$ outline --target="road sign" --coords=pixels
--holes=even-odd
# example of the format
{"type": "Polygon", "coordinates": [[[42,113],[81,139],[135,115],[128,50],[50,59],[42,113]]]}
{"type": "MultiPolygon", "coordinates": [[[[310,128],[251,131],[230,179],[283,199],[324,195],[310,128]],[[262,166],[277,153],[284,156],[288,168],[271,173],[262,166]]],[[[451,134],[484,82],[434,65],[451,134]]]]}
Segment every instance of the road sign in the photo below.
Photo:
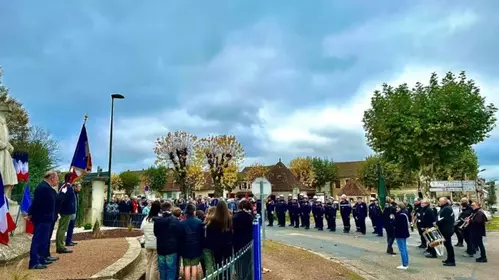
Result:
{"type": "Polygon", "coordinates": [[[465,181],[431,181],[430,184],[430,192],[454,192],[471,191],[475,191],[476,189],[476,182],[474,181],[469,180],[465,181]]]}
{"type": "Polygon", "coordinates": [[[271,194],[272,191],[271,184],[267,179],[263,177],[258,177],[260,178],[256,178],[252,183],[252,192],[255,197],[257,197],[261,195],[262,193],[264,197],[265,197],[271,194]],[[262,190],[261,189],[261,183],[263,183],[262,190]]]}

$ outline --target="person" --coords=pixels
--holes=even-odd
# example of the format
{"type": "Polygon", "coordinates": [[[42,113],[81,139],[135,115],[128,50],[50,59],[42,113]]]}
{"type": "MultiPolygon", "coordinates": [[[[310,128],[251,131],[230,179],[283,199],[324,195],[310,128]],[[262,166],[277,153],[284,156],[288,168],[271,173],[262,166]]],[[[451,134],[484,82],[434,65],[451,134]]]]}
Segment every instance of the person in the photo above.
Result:
{"type": "Polygon", "coordinates": [[[47,257],[51,236],[50,237],[51,228],[55,215],[57,214],[55,210],[56,198],[53,188],[57,186],[59,181],[58,175],[56,171],[49,171],[44,174],[44,179],[35,189],[32,203],[28,211],[27,219],[32,221],[34,225],[34,231],[31,244],[30,251],[29,269],[43,269],[47,268],[47,264],[53,263],[57,259],[47,257]]]}
{"type": "Polygon", "coordinates": [[[152,206],[152,202],[147,202],[146,200],[146,202],[141,205],[143,205],[142,212],[143,215],[148,215],[152,206]]]}
{"type": "Polygon", "coordinates": [[[395,255],[393,248],[393,244],[395,240],[394,231],[394,227],[396,208],[396,204],[392,199],[391,197],[386,197],[386,203],[385,207],[383,211],[383,226],[384,226],[387,237],[387,254],[394,255],[395,255]]]}
{"type": "Polygon", "coordinates": [[[301,208],[300,210],[300,205],[298,202],[297,197],[293,197],[291,203],[289,210],[291,217],[291,222],[290,226],[292,226],[295,228],[299,228],[300,226],[300,214],[301,208]]]}
{"type": "Polygon", "coordinates": [[[182,240],[180,250],[183,261],[184,273],[184,279],[189,280],[198,278],[198,272],[197,268],[200,263],[200,258],[202,257],[203,251],[204,226],[201,220],[200,220],[195,216],[196,206],[192,203],[187,204],[185,209],[186,219],[180,223],[181,228],[182,240]]]}
{"type": "Polygon", "coordinates": [[[340,208],[340,215],[341,215],[344,227],[344,233],[349,233],[350,231],[350,215],[352,211],[352,207],[345,194],[341,195],[341,200],[339,204],[340,208]]]}
{"type": "Polygon", "coordinates": [[[418,219],[420,219],[420,225],[423,238],[424,242],[424,248],[426,248],[425,257],[428,258],[437,258],[437,256],[435,248],[428,246],[426,245],[428,245],[425,238],[424,237],[424,233],[426,229],[432,228],[435,223],[435,219],[434,212],[430,205],[429,201],[426,199],[422,199],[421,204],[420,215],[418,219]]]}
{"type": "Polygon", "coordinates": [[[372,234],[377,234],[376,219],[377,214],[376,213],[376,207],[375,198],[373,197],[370,198],[370,203],[368,207],[368,214],[372,224],[373,230],[372,234]]]}
{"type": "MultiPolygon", "coordinates": [[[[201,265],[203,273],[205,277],[211,274],[214,270],[214,266],[213,251],[209,249],[203,243],[203,255],[201,259],[201,265]]],[[[205,228],[205,239],[206,237],[206,226],[213,218],[215,214],[216,208],[217,207],[209,207],[208,209],[207,207],[207,212],[203,223],[205,228]]]]}
{"type": "Polygon", "coordinates": [[[266,211],[267,213],[268,225],[266,226],[273,227],[274,219],[275,204],[274,199],[275,201],[275,196],[273,195],[271,195],[267,201],[266,206],[266,211]]]}
{"type": "Polygon", "coordinates": [[[59,207],[59,211],[60,217],[58,227],[56,233],[56,251],[58,254],[67,253],[73,252],[65,247],[65,235],[68,229],[69,224],[71,220],[72,216],[76,214],[75,197],[72,184],[70,182],[72,174],[68,172],[65,176],[65,182],[59,190],[58,196],[57,198],[59,207]]]}
{"type": "Polygon", "coordinates": [[[196,217],[202,221],[206,220],[205,219],[205,211],[200,210],[196,210],[196,217]]]}
{"type": "Polygon", "coordinates": [[[144,247],[146,250],[146,256],[147,261],[145,279],[148,280],[154,280],[159,279],[158,266],[157,241],[156,237],[154,234],[154,219],[158,218],[161,210],[161,206],[159,201],[154,201],[151,205],[150,210],[146,217],[142,221],[140,229],[144,232],[144,238],[145,242],[144,247]]]}
{"type": "MultiPolygon", "coordinates": [[[[213,217],[208,220],[205,229],[205,235],[204,244],[205,248],[212,252],[212,256],[207,256],[212,258],[214,266],[222,264],[223,261],[232,255],[233,237],[233,229],[232,222],[227,205],[224,200],[219,200],[216,207],[213,217]]],[[[214,271],[214,267],[209,267],[207,262],[206,265],[207,276],[214,271]]]]}
{"type": "Polygon", "coordinates": [[[356,231],[354,232],[360,232],[359,224],[357,214],[357,203],[354,203],[352,207],[352,216],[354,220],[356,231]]]}
{"type": "Polygon", "coordinates": [[[276,210],[278,222],[278,226],[281,227],[285,227],[285,219],[287,208],[287,204],[285,200],[283,195],[280,195],[276,206],[276,210]]]}
{"type": "Polygon", "coordinates": [[[452,236],[454,233],[454,225],[455,221],[454,212],[449,202],[447,197],[441,197],[439,200],[440,210],[438,216],[437,225],[439,229],[445,240],[444,243],[447,253],[447,259],[443,261],[443,266],[456,266],[455,259],[454,250],[452,242],[452,236]]]}
{"type": "Polygon", "coordinates": [[[412,214],[413,212],[413,206],[407,201],[409,200],[404,200],[404,203],[406,207],[406,211],[407,211],[410,224],[411,233],[412,232],[414,231],[413,220],[412,214]]]}
{"type": "Polygon", "coordinates": [[[357,224],[359,228],[359,232],[364,235],[366,234],[366,224],[367,210],[367,206],[365,202],[363,202],[362,197],[358,197],[357,200],[356,206],[357,220],[357,224]]]}
{"type": "Polygon", "coordinates": [[[487,218],[485,214],[481,208],[478,202],[474,201],[471,206],[473,210],[472,216],[469,217],[469,223],[468,227],[471,233],[471,243],[475,246],[480,250],[480,257],[476,259],[476,262],[482,263],[486,263],[487,261],[486,251],[483,243],[483,239],[486,235],[486,228],[487,218]]]}
{"type": "Polygon", "coordinates": [[[417,247],[421,249],[426,249],[426,240],[423,235],[422,224],[422,216],[421,218],[422,212],[421,198],[416,198],[414,202],[414,206],[412,216],[414,217],[413,219],[413,223],[415,223],[416,228],[420,237],[420,240],[421,244],[417,247]]]}
{"type": "Polygon", "coordinates": [[[77,216],[76,214],[78,209],[78,194],[82,186],[78,183],[73,185],[73,192],[75,204],[75,214],[72,215],[71,218],[66,235],[65,245],[68,247],[74,246],[78,243],[72,241],[73,233],[77,216]]]}
{"type": "Polygon", "coordinates": [[[469,204],[467,198],[462,198],[460,207],[461,211],[458,217],[458,221],[456,221],[454,229],[456,236],[458,240],[457,244],[453,245],[456,247],[464,247],[464,241],[466,241],[467,247],[466,252],[470,255],[474,255],[473,247],[471,246],[469,238],[470,234],[468,227],[462,230],[461,227],[465,222],[466,219],[472,215],[473,209],[469,204]]]}
{"type": "Polygon", "coordinates": [[[379,201],[376,197],[375,201],[376,211],[376,218],[375,216],[376,224],[376,228],[378,235],[378,237],[383,237],[383,212],[379,204],[379,201]]]}
{"type": "Polygon", "coordinates": [[[324,211],[325,213],[324,207],[322,203],[322,201],[318,200],[316,202],[316,214],[315,212],[316,220],[316,227],[319,231],[323,231],[324,225],[324,211]]]}
{"type": "Polygon", "coordinates": [[[318,228],[318,219],[317,215],[318,207],[318,198],[319,197],[315,196],[312,198],[311,205],[311,210],[314,222],[314,228],[318,228]]]}
{"type": "Polygon", "coordinates": [[[157,242],[158,268],[161,280],[174,280],[178,279],[177,270],[178,264],[177,262],[179,250],[180,232],[180,221],[171,214],[172,204],[167,201],[162,206],[162,217],[155,219],[153,229],[157,242]]]}
{"type": "Polygon", "coordinates": [[[325,216],[327,224],[327,229],[328,227],[329,231],[334,232],[336,231],[336,219],[337,209],[337,205],[333,204],[332,200],[330,199],[328,199],[326,204],[325,207],[325,216]]]}
{"type": "Polygon", "coordinates": [[[394,226],[394,235],[401,258],[402,264],[396,268],[407,271],[409,263],[409,258],[407,244],[407,240],[410,236],[409,227],[410,229],[410,223],[409,214],[406,208],[406,203],[400,203],[396,205],[396,210],[394,226]]]}
{"type": "Polygon", "coordinates": [[[289,226],[292,227],[294,227],[294,222],[293,215],[291,209],[293,198],[292,194],[288,194],[287,207],[288,214],[289,216],[290,222],[289,226]]]}
{"type": "MultiPolygon", "coordinates": [[[[246,200],[242,200],[238,206],[239,211],[233,216],[233,245],[234,253],[237,253],[246,246],[253,240],[253,224],[254,216],[252,212],[252,207],[250,202],[246,200]]],[[[245,254],[241,256],[241,262],[236,262],[236,270],[243,275],[248,275],[248,271],[252,268],[246,264],[251,263],[251,254],[245,254]]]]}
{"type": "Polygon", "coordinates": [[[310,229],[310,214],[312,209],[307,197],[304,197],[302,201],[301,208],[301,213],[302,221],[303,225],[306,230],[310,229]]]}

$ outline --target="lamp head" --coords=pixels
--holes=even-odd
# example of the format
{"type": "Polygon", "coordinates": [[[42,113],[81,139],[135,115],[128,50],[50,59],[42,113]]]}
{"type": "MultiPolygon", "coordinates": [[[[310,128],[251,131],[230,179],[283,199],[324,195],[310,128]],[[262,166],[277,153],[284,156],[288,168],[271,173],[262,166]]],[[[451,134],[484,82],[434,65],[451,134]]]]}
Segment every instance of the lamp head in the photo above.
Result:
{"type": "Polygon", "coordinates": [[[121,94],[113,94],[111,95],[112,99],[124,99],[125,97],[121,94]]]}

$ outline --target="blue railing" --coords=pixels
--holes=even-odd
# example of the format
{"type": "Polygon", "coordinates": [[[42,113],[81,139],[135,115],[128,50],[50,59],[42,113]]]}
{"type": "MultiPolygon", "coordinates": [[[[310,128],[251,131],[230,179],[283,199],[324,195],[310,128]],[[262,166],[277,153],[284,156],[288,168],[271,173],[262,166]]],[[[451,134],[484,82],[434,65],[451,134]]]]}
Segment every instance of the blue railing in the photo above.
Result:
{"type": "Polygon", "coordinates": [[[112,213],[114,214],[104,212],[103,214],[103,218],[102,222],[104,226],[111,227],[127,227],[131,225],[132,227],[136,228],[140,228],[141,224],[143,220],[147,215],[138,213],[137,214],[127,213],[112,213]]]}

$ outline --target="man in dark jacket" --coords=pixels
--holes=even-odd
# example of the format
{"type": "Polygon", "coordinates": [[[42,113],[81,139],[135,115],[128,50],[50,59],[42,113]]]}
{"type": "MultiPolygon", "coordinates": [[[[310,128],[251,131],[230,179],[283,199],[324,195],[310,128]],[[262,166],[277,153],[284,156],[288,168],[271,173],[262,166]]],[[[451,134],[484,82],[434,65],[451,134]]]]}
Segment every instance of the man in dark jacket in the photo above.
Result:
{"type": "Polygon", "coordinates": [[[317,199],[316,204],[316,214],[315,212],[316,220],[316,227],[319,231],[323,231],[324,223],[324,208],[321,201],[317,199]]]}
{"type": "Polygon", "coordinates": [[[485,214],[481,208],[479,202],[473,202],[472,205],[473,210],[472,214],[469,218],[468,227],[472,233],[472,244],[480,250],[480,257],[476,259],[476,262],[483,263],[487,263],[486,251],[483,243],[483,239],[486,235],[486,228],[487,218],[485,214]]]}
{"type": "Polygon", "coordinates": [[[437,225],[445,240],[444,243],[447,253],[447,259],[443,263],[444,266],[455,266],[455,260],[454,249],[452,243],[452,236],[454,233],[454,225],[455,221],[454,212],[446,196],[439,199],[440,209],[438,216],[437,225]]]}
{"type": "Polygon", "coordinates": [[[202,241],[204,237],[204,226],[201,220],[197,219],[195,215],[196,207],[192,204],[187,204],[185,209],[186,219],[180,223],[182,240],[180,248],[183,261],[184,273],[184,279],[198,279],[198,272],[197,268],[200,263],[200,261],[203,251],[203,246],[202,241]]]}
{"type": "Polygon", "coordinates": [[[301,206],[301,210],[302,222],[304,226],[305,229],[309,229],[310,227],[310,214],[312,209],[307,197],[304,197],[301,206]]]}
{"type": "Polygon", "coordinates": [[[373,230],[372,234],[377,234],[376,218],[377,216],[377,209],[375,201],[375,198],[371,198],[370,201],[370,203],[368,207],[368,214],[372,224],[373,230]]]}
{"type": "Polygon", "coordinates": [[[325,206],[325,216],[327,223],[328,228],[331,232],[335,232],[336,230],[336,221],[337,209],[337,205],[334,205],[331,199],[328,199],[328,200],[325,206]]]}
{"type": "Polygon", "coordinates": [[[59,179],[56,171],[49,171],[44,176],[44,180],[35,188],[33,200],[28,212],[28,219],[32,221],[34,225],[34,231],[30,251],[29,269],[45,269],[47,264],[54,262],[56,258],[47,257],[50,245],[51,231],[52,224],[57,214],[55,210],[56,199],[53,187],[57,187],[59,179]]]}
{"type": "Polygon", "coordinates": [[[287,205],[287,209],[290,221],[290,222],[289,226],[294,226],[294,219],[292,218],[292,214],[291,210],[292,202],[293,199],[292,194],[289,194],[288,196],[287,205]]]}
{"type": "MultiPolygon", "coordinates": [[[[455,225],[455,232],[458,240],[457,244],[453,245],[456,247],[462,247],[464,246],[464,242],[465,240],[467,244],[468,249],[473,246],[468,245],[470,243],[469,238],[469,230],[462,230],[461,227],[464,223],[467,218],[472,214],[473,210],[469,204],[467,198],[463,198],[462,200],[461,198],[461,211],[458,217],[458,220],[455,225]]],[[[467,249],[467,252],[474,254],[474,252],[470,250],[469,252],[467,249]]]]}
{"type": "Polygon", "coordinates": [[[397,205],[396,204],[390,197],[386,197],[386,203],[385,207],[383,211],[383,223],[387,237],[387,252],[388,254],[395,255],[393,248],[393,244],[395,240],[394,230],[394,226],[396,210],[397,205]]]}
{"type": "Polygon", "coordinates": [[[341,200],[339,204],[340,210],[340,215],[341,215],[344,227],[344,233],[349,233],[350,231],[350,215],[352,211],[352,207],[350,203],[347,199],[346,195],[343,194],[341,197],[341,200]]]}
{"type": "Polygon", "coordinates": [[[73,192],[75,204],[75,214],[72,215],[71,220],[68,226],[65,243],[66,246],[74,246],[78,243],[72,241],[73,232],[75,225],[76,218],[76,214],[78,209],[78,193],[81,189],[81,185],[80,184],[77,184],[73,185],[73,192]]]}
{"type": "Polygon", "coordinates": [[[294,225],[294,228],[299,228],[300,226],[300,222],[301,210],[300,205],[296,197],[293,197],[289,211],[291,215],[291,224],[294,225]]]}
{"type": "Polygon", "coordinates": [[[177,264],[179,249],[179,242],[181,239],[181,232],[180,223],[178,219],[171,214],[172,206],[170,202],[166,201],[162,207],[163,212],[162,217],[156,218],[154,221],[154,231],[157,241],[158,264],[160,276],[161,279],[178,279],[177,271],[178,263],[177,264]]]}
{"type": "Polygon", "coordinates": [[[56,234],[56,252],[59,254],[68,253],[72,253],[72,251],[67,249],[65,246],[64,238],[71,220],[72,215],[76,214],[75,199],[73,188],[70,182],[71,177],[71,173],[67,173],[65,177],[65,183],[60,187],[57,199],[57,203],[59,206],[59,211],[60,217],[58,226],[56,234]]]}
{"type": "Polygon", "coordinates": [[[266,210],[267,214],[268,224],[269,227],[273,227],[274,219],[274,213],[276,204],[275,203],[275,197],[273,194],[268,200],[266,204],[266,210]]]}
{"type": "Polygon", "coordinates": [[[421,244],[417,247],[421,249],[426,249],[426,240],[423,235],[422,224],[422,210],[423,208],[421,204],[421,200],[420,198],[416,198],[414,202],[414,207],[412,215],[414,217],[413,220],[413,224],[415,224],[417,230],[420,237],[421,244]]]}
{"type": "Polygon", "coordinates": [[[277,203],[276,210],[278,222],[279,227],[285,227],[285,218],[287,207],[287,203],[284,199],[284,196],[282,195],[281,194],[277,203]]]}
{"type": "Polygon", "coordinates": [[[359,232],[364,235],[366,234],[366,223],[365,221],[368,213],[367,212],[367,206],[365,202],[363,202],[362,197],[358,197],[357,200],[356,207],[357,219],[357,223],[359,228],[359,232]]]}

